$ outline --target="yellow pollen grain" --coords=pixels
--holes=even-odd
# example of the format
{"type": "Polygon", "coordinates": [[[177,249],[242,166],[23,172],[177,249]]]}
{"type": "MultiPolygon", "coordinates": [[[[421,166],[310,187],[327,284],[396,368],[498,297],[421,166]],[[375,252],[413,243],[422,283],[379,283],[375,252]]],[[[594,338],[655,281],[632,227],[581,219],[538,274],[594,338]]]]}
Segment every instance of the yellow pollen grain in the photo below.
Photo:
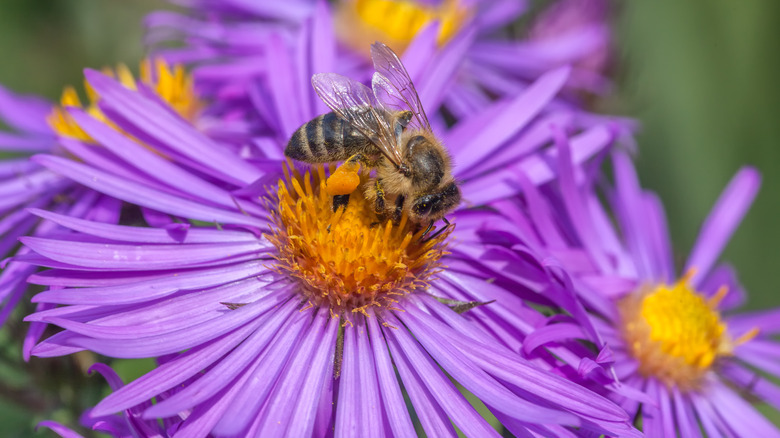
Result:
{"type": "MultiPolygon", "coordinates": [[[[178,65],[171,68],[162,60],[156,60],[153,65],[148,59],[141,63],[140,82],[154,91],[180,115],[187,120],[193,120],[202,107],[202,103],[198,99],[195,93],[192,77],[186,73],[182,66],[178,65]]],[[[65,109],[69,107],[85,108],[88,113],[97,119],[110,124],[99,108],[98,104],[100,97],[85,80],[84,87],[89,103],[84,107],[73,87],[66,87],[63,92],[59,106],[54,108],[47,120],[52,129],[60,135],[83,141],[92,141],[90,137],[76,122],[65,109]]],[[[139,87],[131,72],[125,65],[120,64],[116,69],[102,69],[103,73],[116,78],[121,84],[130,89],[135,90],[139,87]]]]}
{"type": "Polygon", "coordinates": [[[373,41],[381,41],[399,52],[405,49],[421,29],[436,20],[439,24],[439,31],[437,37],[438,44],[442,45],[449,41],[459,30],[470,15],[469,9],[459,0],[444,0],[438,5],[428,5],[410,0],[395,1],[391,0],[346,0],[339,3],[336,16],[337,24],[336,29],[342,41],[361,52],[373,41]]]}
{"type": "Polygon", "coordinates": [[[380,224],[372,208],[359,190],[351,195],[347,208],[332,212],[332,197],[326,191],[326,174],[323,166],[317,166],[312,174],[301,175],[296,171],[285,171],[285,179],[279,182],[272,205],[275,228],[267,237],[279,249],[274,268],[299,283],[303,299],[314,305],[327,305],[335,316],[358,312],[365,313],[368,307],[390,307],[400,296],[426,288],[440,264],[449,231],[427,241],[421,240],[422,228],[409,223],[405,215],[397,226],[389,221],[380,224]]]}
{"type": "Polygon", "coordinates": [[[629,352],[638,360],[640,373],[646,377],[655,377],[670,387],[676,387],[684,391],[698,388],[704,376],[716,363],[719,358],[732,355],[735,346],[748,341],[758,333],[756,329],[734,340],[728,334],[726,325],[720,318],[717,306],[728,290],[722,287],[713,297],[707,299],[695,291],[690,285],[691,275],[687,275],[673,285],[660,284],[654,288],[645,288],[623,299],[619,304],[623,325],[623,330],[629,352]]]}

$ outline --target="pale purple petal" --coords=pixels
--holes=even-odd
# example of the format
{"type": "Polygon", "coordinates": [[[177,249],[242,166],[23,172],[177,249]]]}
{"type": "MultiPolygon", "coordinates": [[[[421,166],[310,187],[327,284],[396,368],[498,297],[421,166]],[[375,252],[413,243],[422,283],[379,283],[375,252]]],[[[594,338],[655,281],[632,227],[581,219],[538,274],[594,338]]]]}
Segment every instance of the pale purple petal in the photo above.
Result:
{"type": "Polygon", "coordinates": [[[758,191],[760,184],[760,174],[754,168],[746,167],[740,170],[732,179],[719,198],[703,225],[688,259],[685,270],[696,269],[695,273],[691,281],[694,287],[698,286],[707,274],[751,205],[758,191]]]}
{"type": "Polygon", "coordinates": [[[156,210],[207,222],[214,222],[240,224],[262,227],[267,223],[265,221],[236,212],[205,206],[201,204],[136,184],[131,186],[123,179],[101,171],[64,158],[38,155],[34,158],[37,162],[54,171],[107,195],[156,210]]]}

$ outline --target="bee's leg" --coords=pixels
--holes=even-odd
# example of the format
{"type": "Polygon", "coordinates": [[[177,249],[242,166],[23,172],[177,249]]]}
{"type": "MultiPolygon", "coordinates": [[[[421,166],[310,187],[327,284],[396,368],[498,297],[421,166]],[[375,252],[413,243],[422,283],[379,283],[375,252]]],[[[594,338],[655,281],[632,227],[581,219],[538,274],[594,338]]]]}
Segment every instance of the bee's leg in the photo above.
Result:
{"type": "Polygon", "coordinates": [[[385,215],[386,209],[386,205],[385,192],[381,182],[378,178],[375,182],[375,186],[374,188],[376,197],[374,206],[374,210],[377,215],[381,217],[385,215]]]}
{"type": "Polygon", "coordinates": [[[349,194],[345,194],[343,195],[334,195],[333,198],[333,203],[332,208],[335,213],[338,209],[338,208],[344,206],[345,210],[348,205],[350,196],[349,194]]]}
{"type": "Polygon", "coordinates": [[[434,221],[430,221],[427,227],[421,236],[421,239],[424,239],[427,234],[429,233],[432,228],[434,224],[434,221]]]}
{"type": "Polygon", "coordinates": [[[401,127],[404,130],[411,120],[411,119],[414,115],[412,111],[410,111],[406,110],[401,112],[398,117],[397,122],[401,127]]]}
{"type": "Polygon", "coordinates": [[[403,212],[403,208],[405,200],[404,195],[398,195],[397,199],[396,197],[395,207],[392,218],[394,226],[400,224],[403,212]]]}
{"type": "Polygon", "coordinates": [[[402,111],[398,116],[396,120],[395,131],[395,136],[398,141],[400,138],[407,125],[408,125],[413,115],[412,111],[402,111]]]}
{"type": "Polygon", "coordinates": [[[446,225],[438,230],[432,235],[426,238],[424,237],[430,230],[433,224],[432,220],[425,232],[421,235],[422,243],[427,242],[437,237],[451,226],[450,222],[446,218],[442,218],[446,225]]]}

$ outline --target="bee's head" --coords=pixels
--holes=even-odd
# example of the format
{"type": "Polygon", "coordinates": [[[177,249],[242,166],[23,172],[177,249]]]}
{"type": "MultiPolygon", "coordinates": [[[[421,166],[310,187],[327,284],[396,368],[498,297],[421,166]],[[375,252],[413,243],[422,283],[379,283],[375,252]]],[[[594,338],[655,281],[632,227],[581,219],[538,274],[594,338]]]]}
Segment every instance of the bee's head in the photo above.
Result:
{"type": "Polygon", "coordinates": [[[414,197],[410,212],[410,219],[415,222],[420,223],[432,221],[436,221],[442,218],[460,203],[461,196],[459,188],[453,180],[447,184],[443,185],[439,191],[422,195],[415,198],[414,197]]]}

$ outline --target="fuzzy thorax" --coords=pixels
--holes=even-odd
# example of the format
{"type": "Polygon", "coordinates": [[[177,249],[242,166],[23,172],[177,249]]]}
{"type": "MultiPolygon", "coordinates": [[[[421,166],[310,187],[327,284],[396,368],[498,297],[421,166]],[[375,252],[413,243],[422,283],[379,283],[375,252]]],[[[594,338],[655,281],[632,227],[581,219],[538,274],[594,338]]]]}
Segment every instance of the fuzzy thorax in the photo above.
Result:
{"type": "Polygon", "coordinates": [[[707,299],[692,288],[689,282],[692,272],[673,285],[660,284],[654,287],[645,287],[623,299],[620,303],[624,334],[629,352],[639,362],[639,372],[646,377],[654,377],[670,387],[675,387],[683,391],[694,390],[700,387],[706,374],[716,365],[719,358],[731,356],[736,345],[746,342],[757,334],[757,330],[752,330],[737,339],[732,339],[728,333],[726,324],[721,319],[716,307],[727,291],[724,287],[712,298],[707,299]]]}
{"type": "Polygon", "coordinates": [[[358,312],[364,313],[370,307],[390,307],[406,294],[426,289],[440,266],[440,260],[445,253],[445,244],[449,231],[427,241],[421,239],[422,230],[409,223],[405,215],[398,226],[389,221],[380,224],[371,206],[358,191],[352,194],[348,207],[332,211],[332,197],[327,194],[325,169],[321,165],[315,167],[313,175],[286,172],[285,180],[279,182],[272,208],[275,227],[267,237],[278,249],[275,266],[278,273],[286,275],[298,282],[304,300],[312,306],[327,306],[335,316],[358,312]]]}

